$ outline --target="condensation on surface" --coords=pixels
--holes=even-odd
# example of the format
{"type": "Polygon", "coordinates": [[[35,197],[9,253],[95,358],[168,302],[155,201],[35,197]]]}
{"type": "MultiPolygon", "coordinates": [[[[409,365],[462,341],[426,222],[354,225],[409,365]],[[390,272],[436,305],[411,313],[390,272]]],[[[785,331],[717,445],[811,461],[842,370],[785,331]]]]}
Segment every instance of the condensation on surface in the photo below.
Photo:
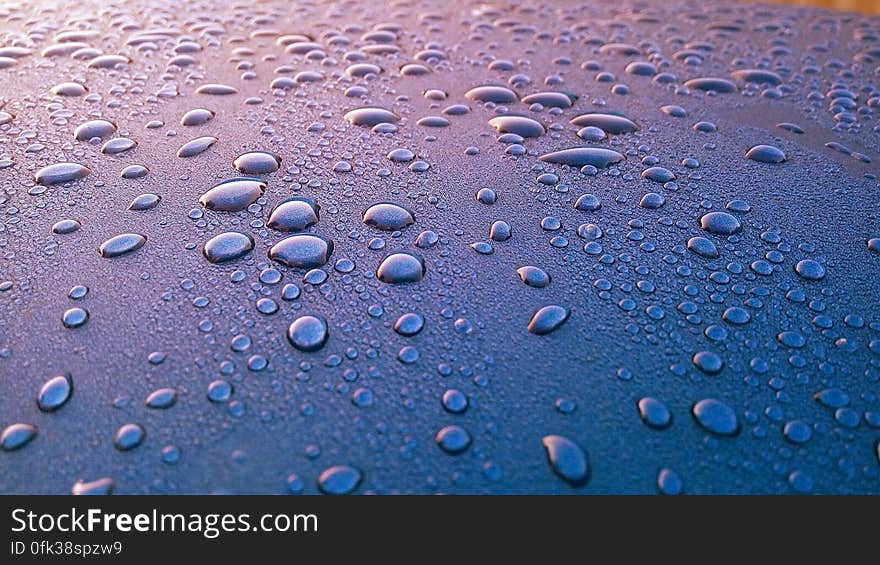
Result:
{"type": "Polygon", "coordinates": [[[23,1],[0,10],[0,493],[36,493],[876,493],[880,492],[880,193],[878,186],[880,19],[790,6],[681,1],[493,3],[429,0],[338,2],[85,2],[67,6],[23,1]]]}

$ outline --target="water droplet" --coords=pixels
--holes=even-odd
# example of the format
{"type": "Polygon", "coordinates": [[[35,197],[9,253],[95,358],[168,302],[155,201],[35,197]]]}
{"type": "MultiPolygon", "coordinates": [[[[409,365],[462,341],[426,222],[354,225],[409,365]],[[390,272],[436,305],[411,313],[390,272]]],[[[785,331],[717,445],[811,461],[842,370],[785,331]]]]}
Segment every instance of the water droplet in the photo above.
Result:
{"type": "Polygon", "coordinates": [[[205,84],[198,87],[195,92],[196,94],[219,95],[229,95],[239,93],[238,89],[232,86],[221,84],[205,84]]]}
{"type": "Polygon", "coordinates": [[[733,82],[723,78],[705,77],[691,79],[685,82],[684,86],[691,89],[705,91],[710,91],[718,93],[727,93],[736,92],[737,88],[733,82]]]}
{"type": "Polygon", "coordinates": [[[13,451],[23,447],[34,439],[37,435],[38,431],[36,426],[29,424],[17,423],[7,426],[0,434],[0,447],[5,451],[13,451]]]}
{"type": "Polygon", "coordinates": [[[243,210],[259,198],[264,192],[267,185],[263,182],[255,178],[244,177],[227,180],[211,188],[199,198],[199,202],[206,208],[210,210],[234,212],[243,210]]]}
{"type": "Polygon", "coordinates": [[[462,427],[455,425],[449,425],[438,431],[435,437],[435,441],[440,448],[447,453],[452,454],[458,454],[463,452],[468,449],[472,441],[470,434],[462,427]]]}
{"type": "Polygon", "coordinates": [[[105,258],[112,258],[131,253],[141,248],[146,243],[147,239],[144,235],[129,233],[125,233],[113,237],[107,240],[100,245],[99,250],[100,255],[105,258]]]}
{"type": "Polygon", "coordinates": [[[126,179],[134,179],[141,178],[147,175],[149,171],[146,166],[135,164],[126,167],[122,170],[120,174],[121,178],[126,179]]]}
{"type": "Polygon", "coordinates": [[[825,268],[817,261],[810,259],[805,259],[798,262],[795,266],[795,272],[803,278],[812,281],[817,281],[822,280],[825,276],[825,268]]]}
{"type": "Polygon", "coordinates": [[[784,437],[789,441],[795,444],[803,444],[809,441],[812,436],[812,430],[810,426],[804,422],[799,420],[791,420],[785,424],[783,431],[784,437]]]}
{"type": "Polygon", "coordinates": [[[372,127],[382,123],[395,123],[399,121],[400,117],[390,111],[383,108],[375,107],[364,107],[350,111],[344,115],[344,119],[353,125],[365,127],[372,127]]]}
{"type": "Polygon", "coordinates": [[[639,130],[638,125],[627,117],[621,115],[604,113],[588,113],[577,116],[570,121],[571,124],[581,127],[590,126],[599,128],[605,132],[614,135],[634,132],[639,130]]]}
{"type": "Polygon", "coordinates": [[[267,226],[272,229],[287,232],[297,232],[302,231],[315,224],[319,221],[320,206],[314,200],[304,197],[292,197],[278,204],[273,210],[269,218],[267,226]]]}
{"type": "Polygon", "coordinates": [[[326,264],[333,252],[334,245],[332,240],[315,234],[296,234],[283,239],[272,246],[269,251],[269,258],[289,267],[303,268],[308,269],[320,267],[326,264]]]}
{"type": "Polygon", "coordinates": [[[353,467],[346,465],[337,465],[326,469],[320,475],[318,479],[318,487],[324,494],[333,495],[344,495],[352,492],[357,489],[363,478],[361,471],[353,467]]]}
{"type": "Polygon", "coordinates": [[[740,221],[734,216],[725,212],[711,212],[702,216],[700,220],[701,227],[706,231],[715,235],[731,235],[739,232],[742,228],[740,221]]]}
{"type": "Polygon", "coordinates": [[[511,237],[512,231],[512,227],[505,221],[499,220],[494,222],[490,227],[489,236],[491,240],[499,242],[507,241],[511,237]]]}
{"type": "Polygon", "coordinates": [[[177,156],[181,158],[189,158],[201,154],[217,142],[218,138],[211,136],[203,136],[194,139],[183,144],[177,151],[177,156]]]}
{"type": "Polygon", "coordinates": [[[528,95],[521,99],[522,103],[527,105],[538,104],[547,108],[567,108],[572,106],[573,102],[577,100],[576,96],[560,92],[555,92],[549,91],[547,92],[539,92],[528,95]]]}
{"type": "Polygon", "coordinates": [[[250,174],[254,175],[271,173],[278,170],[282,159],[276,155],[266,152],[258,151],[256,152],[250,152],[242,154],[233,161],[233,165],[235,169],[244,174],[250,174]]]}
{"type": "Polygon", "coordinates": [[[73,82],[66,82],[54,86],[51,90],[52,94],[59,96],[74,97],[82,96],[88,92],[88,90],[84,85],[73,82]]]}
{"type": "Polygon", "coordinates": [[[644,397],[638,401],[638,407],[640,416],[642,420],[647,426],[657,429],[664,429],[670,426],[672,422],[672,416],[665,404],[653,397],[644,397]]]}
{"type": "Polygon", "coordinates": [[[47,381],[41,388],[37,397],[37,402],[39,409],[45,412],[51,412],[56,410],[63,406],[71,397],[73,390],[72,377],[68,374],[53,377],[47,381]]]}
{"type": "Polygon", "coordinates": [[[398,334],[409,337],[418,334],[424,328],[424,318],[420,314],[414,313],[405,313],[398,318],[394,324],[393,328],[398,334]]]}
{"type": "Polygon", "coordinates": [[[489,124],[496,129],[497,133],[512,133],[525,138],[543,136],[546,130],[543,125],[539,122],[529,117],[516,115],[507,114],[502,116],[497,116],[489,120],[489,124]]]}
{"type": "Polygon", "coordinates": [[[244,256],[251,252],[254,248],[255,243],[253,238],[249,234],[234,232],[225,232],[215,236],[206,242],[203,248],[203,255],[212,263],[223,263],[235,260],[244,256]]]}
{"type": "Polygon", "coordinates": [[[692,408],[692,414],[699,425],[708,431],[718,435],[731,436],[737,435],[740,430],[740,425],[735,412],[730,406],[719,400],[713,399],[704,399],[694,404],[692,408]]]}
{"type": "Polygon", "coordinates": [[[129,210],[140,211],[150,210],[159,204],[161,197],[155,194],[146,193],[136,197],[131,203],[128,208],[129,210]]]}
{"type": "Polygon", "coordinates": [[[687,242],[687,249],[705,258],[718,258],[720,255],[714,243],[710,240],[701,236],[697,236],[690,238],[687,242]]]}
{"type": "Polygon", "coordinates": [[[420,256],[407,252],[398,252],[390,255],[383,259],[377,270],[377,277],[380,281],[391,284],[411,283],[418,282],[422,279],[425,273],[425,265],[423,260],[420,256]]]}
{"type": "Polygon", "coordinates": [[[88,321],[89,317],[88,311],[82,308],[76,307],[67,310],[63,313],[62,322],[65,328],[72,329],[80,327],[88,321]]]}
{"type": "Polygon", "coordinates": [[[55,223],[52,228],[52,232],[57,234],[64,235],[73,233],[77,231],[81,228],[81,224],[77,220],[69,219],[64,219],[66,220],[61,220],[55,223]]]}
{"type": "Polygon", "coordinates": [[[90,169],[82,165],[75,163],[58,163],[40,169],[35,175],[35,181],[41,185],[47,186],[75,181],[83,178],[91,173],[90,169]]]}
{"type": "Polygon", "coordinates": [[[187,112],[183,115],[180,121],[181,125],[188,126],[193,126],[202,125],[214,118],[215,114],[213,111],[199,108],[200,109],[194,109],[187,112]]]}
{"type": "Polygon", "coordinates": [[[683,482],[676,472],[668,468],[664,468],[658,473],[657,485],[661,494],[668,495],[678,495],[682,493],[683,489],[683,482]]]}
{"type": "Polygon", "coordinates": [[[549,275],[544,270],[534,266],[524,266],[517,269],[517,272],[522,282],[531,287],[538,288],[544,288],[550,285],[551,279],[549,275]]]}
{"type": "Polygon", "coordinates": [[[299,317],[290,324],[287,335],[290,342],[296,349],[306,352],[313,352],[322,348],[325,344],[329,336],[328,326],[326,320],[318,316],[304,315],[299,317]]]}
{"type": "Polygon", "coordinates": [[[101,153],[111,155],[122,153],[130,150],[136,147],[138,143],[128,138],[120,137],[111,139],[104,143],[100,149],[101,153]]]}
{"type": "Polygon", "coordinates": [[[365,224],[374,228],[386,231],[394,231],[401,230],[415,222],[414,215],[407,209],[393,202],[380,202],[372,205],[363,212],[362,219],[365,224]]]}
{"type": "Polygon", "coordinates": [[[565,437],[557,435],[548,435],[543,437],[542,443],[546,451],[547,457],[553,471],[561,478],[571,485],[577,487],[585,485],[589,481],[590,467],[587,453],[572,441],[565,437]]]}
{"type": "Polygon", "coordinates": [[[756,145],[748,150],[746,154],[747,159],[764,163],[780,163],[786,161],[786,155],[779,148],[769,145],[756,145]]]}
{"type": "Polygon", "coordinates": [[[103,478],[92,481],[77,480],[72,487],[71,494],[76,496],[93,495],[111,495],[116,483],[110,478],[103,478]]]}
{"type": "Polygon", "coordinates": [[[600,169],[604,168],[624,160],[624,156],[616,151],[608,149],[592,147],[576,147],[544,154],[539,157],[540,160],[551,163],[567,165],[573,167],[582,167],[586,165],[591,165],[600,169]]]}
{"type": "Polygon", "coordinates": [[[710,351],[701,351],[694,354],[692,361],[695,366],[702,371],[708,374],[713,375],[720,373],[724,366],[724,362],[718,354],[710,351]]]}
{"type": "Polygon", "coordinates": [[[166,409],[171,407],[177,402],[177,391],[173,388],[160,388],[149,394],[145,400],[145,405],[150,408],[157,409],[166,409]]]}
{"type": "Polygon", "coordinates": [[[534,313],[527,327],[529,332],[538,335],[543,335],[551,333],[565,323],[569,317],[570,313],[570,309],[555,305],[549,305],[541,308],[534,313]]]}
{"type": "Polygon", "coordinates": [[[469,403],[468,397],[461,391],[454,389],[449,389],[444,392],[441,399],[442,405],[446,411],[455,414],[459,414],[463,413],[467,410],[469,403]]]}
{"type": "Polygon", "coordinates": [[[146,433],[143,427],[138,424],[128,423],[121,426],[116,432],[114,440],[114,445],[118,451],[128,451],[137,448],[145,439],[146,433]]]}
{"type": "Polygon", "coordinates": [[[113,123],[106,120],[102,120],[98,119],[85,122],[74,129],[74,139],[81,141],[87,141],[94,138],[101,138],[109,136],[116,132],[117,128],[113,123]]]}
{"type": "Polygon", "coordinates": [[[510,104],[518,101],[518,97],[515,92],[503,86],[486,85],[476,87],[469,90],[465,93],[466,98],[473,101],[482,102],[490,102],[498,104],[510,104]]]}

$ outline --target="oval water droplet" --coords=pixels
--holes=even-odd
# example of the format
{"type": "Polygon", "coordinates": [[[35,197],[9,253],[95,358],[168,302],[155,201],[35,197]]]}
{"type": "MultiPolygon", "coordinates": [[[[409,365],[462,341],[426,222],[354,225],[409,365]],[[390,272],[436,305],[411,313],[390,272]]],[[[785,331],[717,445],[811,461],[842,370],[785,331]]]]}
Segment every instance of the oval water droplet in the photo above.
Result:
{"type": "Polygon", "coordinates": [[[271,153],[259,151],[242,154],[233,161],[233,165],[235,169],[244,174],[249,174],[254,175],[271,173],[278,170],[281,162],[281,158],[271,153]]]}
{"type": "Polygon", "coordinates": [[[711,212],[702,216],[700,220],[700,224],[703,230],[716,235],[731,235],[740,232],[742,227],[740,221],[734,216],[725,212],[711,212]]]}
{"type": "Polygon", "coordinates": [[[520,280],[528,286],[536,288],[544,288],[550,285],[551,279],[549,275],[541,268],[533,266],[524,266],[517,269],[516,273],[520,276],[520,280]]]}
{"type": "Polygon", "coordinates": [[[155,194],[150,193],[146,193],[136,197],[130,204],[128,208],[129,210],[138,211],[142,211],[149,210],[157,206],[161,200],[161,197],[155,194]]]}
{"type": "Polygon", "coordinates": [[[344,115],[344,119],[355,126],[372,127],[382,123],[395,123],[399,121],[399,116],[386,109],[378,107],[364,107],[350,111],[344,115]]]}
{"type": "Polygon", "coordinates": [[[115,236],[107,240],[100,245],[99,252],[102,257],[111,258],[131,253],[139,249],[146,243],[147,239],[145,236],[133,233],[128,233],[115,236]]]}
{"type": "Polygon", "coordinates": [[[76,127],[74,131],[74,139],[82,141],[87,141],[94,138],[101,138],[109,136],[116,132],[117,128],[112,122],[105,120],[98,119],[85,122],[76,127]]]}
{"type": "Polygon", "coordinates": [[[440,429],[435,436],[435,441],[440,448],[447,453],[452,454],[459,454],[467,450],[472,441],[470,434],[461,426],[451,425],[440,429]]]}
{"type": "Polygon", "coordinates": [[[145,400],[145,405],[150,408],[157,409],[166,409],[171,407],[177,402],[177,390],[173,388],[162,388],[156,390],[149,394],[145,400]]]}
{"type": "Polygon", "coordinates": [[[61,220],[55,223],[52,228],[52,232],[56,234],[64,235],[73,233],[77,231],[82,227],[79,221],[72,219],[64,219],[66,220],[61,220]]]}
{"type": "Polygon", "coordinates": [[[409,337],[418,334],[424,328],[424,317],[416,313],[405,313],[398,318],[394,324],[393,328],[398,334],[409,337]]]}
{"type": "Polygon", "coordinates": [[[221,84],[205,84],[198,87],[195,92],[196,94],[219,95],[229,95],[238,93],[240,91],[233,86],[221,84]]]}
{"type": "Polygon", "coordinates": [[[272,229],[285,232],[297,232],[305,230],[319,221],[320,206],[314,200],[304,197],[292,197],[278,204],[273,210],[266,225],[272,229]]]}
{"type": "Polygon", "coordinates": [[[37,403],[40,410],[47,412],[51,412],[56,410],[63,406],[71,397],[73,390],[72,377],[68,374],[53,377],[44,383],[39,392],[37,398],[37,403]]]}
{"type": "Polygon", "coordinates": [[[400,230],[414,223],[415,219],[413,214],[401,205],[391,202],[380,202],[372,205],[363,212],[362,219],[365,224],[374,228],[387,231],[393,231],[400,230]]]}
{"type": "Polygon", "coordinates": [[[588,113],[577,116],[570,121],[571,124],[581,127],[590,126],[597,127],[609,134],[621,134],[634,132],[640,130],[637,124],[625,116],[615,114],[601,113],[588,113]]]}
{"type": "Polygon", "coordinates": [[[334,245],[332,240],[315,234],[296,234],[283,239],[272,246],[269,251],[269,258],[290,267],[310,269],[320,267],[326,264],[333,252],[334,245]]]}
{"type": "Polygon", "coordinates": [[[0,447],[5,451],[13,451],[22,448],[34,439],[37,435],[38,431],[36,426],[29,424],[21,423],[18,423],[7,426],[0,434],[0,447]]]}
{"type": "Polygon", "coordinates": [[[589,460],[586,452],[568,438],[558,435],[546,435],[542,440],[550,466],[557,475],[572,486],[579,487],[584,485],[589,481],[590,469],[589,460]]]}
{"type": "Polygon", "coordinates": [[[781,163],[787,160],[785,153],[777,147],[769,145],[756,145],[747,151],[746,156],[748,159],[764,163],[781,163]]]}
{"type": "Polygon", "coordinates": [[[243,177],[226,180],[214,186],[199,198],[199,203],[209,210],[235,212],[243,210],[263,195],[267,185],[259,179],[243,177]]]}
{"type": "Polygon", "coordinates": [[[822,280],[825,276],[825,269],[821,263],[811,259],[805,259],[798,262],[795,266],[795,270],[798,275],[807,280],[814,281],[822,280]]]}
{"type": "Polygon", "coordinates": [[[720,400],[712,399],[704,399],[694,404],[692,408],[692,414],[699,425],[705,429],[717,435],[732,436],[737,435],[740,430],[739,422],[735,411],[728,405],[720,400]]]}
{"type": "Polygon", "coordinates": [[[224,263],[238,259],[250,253],[254,248],[255,243],[253,237],[247,234],[232,231],[222,233],[215,236],[206,242],[203,248],[203,253],[207,260],[214,264],[224,263]]]}
{"type": "Polygon", "coordinates": [[[624,160],[624,156],[616,151],[604,148],[588,147],[575,147],[545,154],[538,157],[542,161],[557,164],[567,165],[573,167],[582,167],[586,165],[591,165],[600,169],[624,160]]]}
{"type": "Polygon", "coordinates": [[[383,259],[377,270],[377,277],[380,281],[391,284],[413,283],[421,281],[425,273],[425,265],[423,259],[419,256],[415,254],[407,252],[398,252],[390,255],[383,259]]]}
{"type": "Polygon", "coordinates": [[[137,448],[145,439],[146,433],[143,427],[138,424],[132,423],[128,423],[121,426],[116,432],[114,440],[114,447],[120,451],[128,451],[137,448]]]}
{"type": "Polygon", "coordinates": [[[363,478],[361,471],[351,466],[345,465],[336,465],[325,470],[321,473],[318,479],[318,487],[323,494],[334,495],[342,495],[349,494],[357,489],[363,478]]]}
{"type": "Polygon", "coordinates": [[[188,158],[196,156],[204,152],[218,141],[218,138],[211,136],[202,136],[187,142],[180,147],[177,152],[177,156],[181,158],[188,158]]]}
{"type": "Polygon", "coordinates": [[[570,315],[570,309],[556,305],[549,305],[541,308],[534,313],[527,327],[528,331],[537,335],[545,335],[550,333],[557,329],[565,323],[570,315]]]}
{"type": "Polygon", "coordinates": [[[181,125],[188,126],[193,126],[202,125],[213,119],[216,113],[207,109],[197,108],[199,109],[194,109],[187,112],[183,115],[180,121],[181,125]]]}
{"type": "Polygon", "coordinates": [[[57,163],[43,168],[35,173],[35,180],[38,184],[46,186],[74,181],[83,178],[92,172],[89,168],[77,163],[57,163]]]}

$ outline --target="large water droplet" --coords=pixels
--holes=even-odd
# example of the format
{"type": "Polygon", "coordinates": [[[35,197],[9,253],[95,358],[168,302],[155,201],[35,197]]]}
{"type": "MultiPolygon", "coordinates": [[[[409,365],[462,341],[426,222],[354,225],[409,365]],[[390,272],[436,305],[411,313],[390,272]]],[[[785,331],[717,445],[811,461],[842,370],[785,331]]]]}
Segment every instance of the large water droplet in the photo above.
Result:
{"type": "Polygon", "coordinates": [[[583,486],[588,482],[590,473],[589,461],[586,452],[568,438],[558,435],[547,435],[542,440],[548,460],[554,472],[565,481],[573,486],[583,486]]]}
{"type": "Polygon", "coordinates": [[[410,283],[419,282],[423,277],[425,273],[425,265],[423,260],[420,256],[407,252],[397,252],[386,257],[380,264],[377,270],[377,278],[383,282],[393,284],[410,283]]]}
{"type": "Polygon", "coordinates": [[[225,232],[215,236],[206,242],[203,248],[203,255],[212,263],[223,263],[235,260],[244,256],[251,252],[255,245],[254,240],[250,235],[234,231],[232,232],[225,232]]]}
{"type": "Polygon", "coordinates": [[[715,434],[728,436],[732,436],[738,434],[740,430],[739,422],[735,412],[730,406],[719,400],[713,399],[703,399],[693,405],[692,409],[692,413],[698,424],[707,430],[715,434]]]}
{"type": "Polygon", "coordinates": [[[313,234],[297,234],[286,238],[274,244],[269,251],[269,258],[290,267],[310,269],[325,265],[332,254],[334,246],[333,241],[325,237],[313,234]]]}
{"type": "Polygon", "coordinates": [[[393,231],[400,230],[414,223],[415,219],[413,214],[405,208],[393,202],[380,202],[372,205],[364,211],[362,218],[364,223],[369,226],[382,230],[389,231],[393,231]]]}
{"type": "Polygon", "coordinates": [[[360,470],[347,465],[338,465],[326,469],[320,475],[318,479],[318,487],[324,494],[333,495],[344,495],[353,492],[361,483],[363,476],[360,470]]]}
{"type": "Polygon", "coordinates": [[[47,412],[51,412],[57,410],[67,402],[71,396],[73,391],[73,385],[71,377],[69,374],[54,376],[46,382],[41,388],[37,397],[37,403],[40,410],[47,412]]]}
{"type": "Polygon", "coordinates": [[[570,309],[556,305],[549,305],[541,308],[534,313],[527,327],[528,331],[537,335],[543,335],[548,334],[555,330],[565,323],[569,317],[570,313],[570,309]]]}
{"type": "Polygon", "coordinates": [[[74,181],[83,178],[91,173],[90,169],[82,165],[75,163],[58,163],[43,168],[35,173],[35,180],[38,184],[46,186],[74,181]]]}
{"type": "Polygon", "coordinates": [[[38,431],[36,426],[29,424],[17,423],[7,426],[0,434],[0,448],[6,451],[13,451],[23,447],[34,439],[37,435],[38,431]]]}
{"type": "Polygon", "coordinates": [[[574,167],[582,167],[586,165],[591,165],[600,169],[624,160],[624,156],[616,151],[604,148],[588,147],[575,147],[545,154],[538,157],[542,161],[557,164],[562,164],[574,167]]]}
{"type": "Polygon", "coordinates": [[[145,236],[133,233],[128,233],[115,236],[102,243],[99,248],[99,252],[102,257],[109,258],[117,257],[123,255],[133,252],[139,249],[146,243],[147,239],[145,236]]]}
{"type": "Polygon", "coordinates": [[[199,203],[210,210],[234,212],[243,210],[259,198],[265,192],[266,184],[259,179],[244,177],[227,180],[214,186],[199,198],[199,203]]]}
{"type": "Polygon", "coordinates": [[[268,227],[275,230],[287,232],[297,232],[302,231],[315,224],[319,221],[319,215],[320,207],[314,200],[304,197],[292,197],[278,204],[273,210],[267,223],[268,227]]]}

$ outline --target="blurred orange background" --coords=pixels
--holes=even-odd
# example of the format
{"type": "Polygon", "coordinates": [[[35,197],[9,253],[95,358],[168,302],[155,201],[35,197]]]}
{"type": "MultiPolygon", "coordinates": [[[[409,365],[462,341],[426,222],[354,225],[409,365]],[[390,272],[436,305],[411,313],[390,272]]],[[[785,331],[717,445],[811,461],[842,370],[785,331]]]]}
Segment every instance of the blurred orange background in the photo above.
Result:
{"type": "Polygon", "coordinates": [[[808,5],[852,11],[856,11],[873,14],[880,14],[880,0],[771,0],[780,3],[803,5],[808,5]]]}

